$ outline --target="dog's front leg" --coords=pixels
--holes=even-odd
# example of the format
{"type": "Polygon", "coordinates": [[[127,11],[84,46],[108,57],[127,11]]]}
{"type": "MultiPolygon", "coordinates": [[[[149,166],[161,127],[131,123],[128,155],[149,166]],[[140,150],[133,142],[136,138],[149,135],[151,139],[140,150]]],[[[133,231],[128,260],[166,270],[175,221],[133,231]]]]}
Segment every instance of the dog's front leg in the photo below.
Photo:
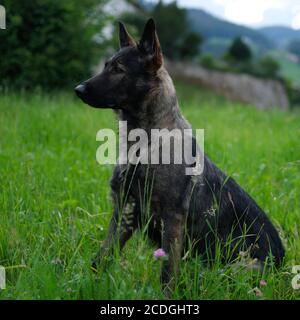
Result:
{"type": "Polygon", "coordinates": [[[108,233],[105,239],[102,243],[99,251],[93,261],[93,268],[96,269],[100,262],[108,258],[109,257],[114,246],[117,246],[121,250],[132,235],[136,229],[138,224],[138,213],[137,207],[134,203],[132,210],[128,210],[129,203],[124,209],[120,210],[118,205],[115,207],[113,215],[110,222],[109,227],[108,233]]]}
{"type": "Polygon", "coordinates": [[[115,242],[115,238],[117,233],[118,225],[118,220],[119,212],[118,208],[115,207],[113,214],[113,215],[110,221],[108,233],[106,237],[102,243],[98,252],[96,256],[93,260],[92,262],[92,266],[95,270],[100,263],[100,262],[108,256],[114,242],[115,242]]]}
{"type": "Polygon", "coordinates": [[[164,292],[168,295],[173,291],[176,279],[179,273],[179,268],[181,257],[183,245],[184,229],[184,216],[181,214],[174,214],[167,217],[163,219],[163,227],[162,242],[162,246],[167,255],[167,259],[163,261],[161,275],[161,281],[164,292]]]}

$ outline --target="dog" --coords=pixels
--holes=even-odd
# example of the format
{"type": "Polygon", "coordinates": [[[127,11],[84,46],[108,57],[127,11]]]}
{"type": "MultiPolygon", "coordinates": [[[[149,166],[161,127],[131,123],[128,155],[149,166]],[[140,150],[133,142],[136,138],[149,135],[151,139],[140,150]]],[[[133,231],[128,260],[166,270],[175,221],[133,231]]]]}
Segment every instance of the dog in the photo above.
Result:
{"type": "MultiPolygon", "coordinates": [[[[171,290],[179,273],[180,261],[188,245],[192,243],[193,251],[200,253],[204,261],[212,262],[220,246],[223,262],[231,261],[237,258],[241,252],[248,252],[250,257],[263,266],[268,260],[278,266],[282,263],[284,256],[284,249],[277,231],[261,208],[255,202],[238,184],[233,178],[227,176],[204,154],[204,169],[199,177],[184,174],[187,164],[163,164],[147,165],[139,163],[135,165],[117,164],[110,182],[114,209],[107,237],[103,242],[93,264],[95,269],[117,243],[121,250],[126,242],[136,230],[146,226],[147,236],[166,252],[167,258],[162,261],[161,282],[164,289],[171,290]],[[149,209],[147,220],[143,212],[146,184],[151,180],[151,195],[149,199],[149,209]]],[[[148,132],[154,128],[171,130],[176,129],[182,131],[191,127],[181,114],[172,80],[164,67],[162,51],[153,19],[149,19],[145,26],[141,39],[138,43],[129,35],[123,23],[119,22],[119,34],[120,50],[107,61],[102,72],[77,86],[75,92],[82,101],[95,108],[109,108],[114,110],[120,120],[126,121],[129,129],[141,128],[148,132]]],[[[193,141],[193,150],[199,150],[199,146],[193,141]]]]}

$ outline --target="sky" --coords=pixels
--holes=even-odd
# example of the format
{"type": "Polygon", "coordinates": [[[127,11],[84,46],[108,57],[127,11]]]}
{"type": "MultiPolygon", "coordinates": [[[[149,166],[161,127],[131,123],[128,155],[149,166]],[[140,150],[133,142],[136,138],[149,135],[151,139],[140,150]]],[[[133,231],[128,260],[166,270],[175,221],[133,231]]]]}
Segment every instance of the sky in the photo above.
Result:
{"type": "MultiPolygon", "coordinates": [[[[300,0],[177,0],[177,2],[180,6],[187,7],[201,8],[217,16],[235,23],[242,24],[253,27],[257,27],[275,25],[282,25],[291,27],[295,29],[300,29],[300,0]]],[[[172,0],[165,0],[165,2],[169,2],[172,0]]]]}

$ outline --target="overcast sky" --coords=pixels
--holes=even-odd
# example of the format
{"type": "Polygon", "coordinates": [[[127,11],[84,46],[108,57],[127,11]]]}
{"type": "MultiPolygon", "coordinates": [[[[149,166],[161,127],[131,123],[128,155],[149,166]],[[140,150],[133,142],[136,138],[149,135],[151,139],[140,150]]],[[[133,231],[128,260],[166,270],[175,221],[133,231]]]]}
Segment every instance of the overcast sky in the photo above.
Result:
{"type": "MultiPolygon", "coordinates": [[[[283,25],[292,27],[296,29],[300,29],[300,0],[177,0],[177,3],[181,6],[188,7],[201,8],[217,16],[236,23],[247,25],[252,27],[256,27],[274,25],[283,25]]],[[[165,2],[170,2],[170,0],[165,0],[165,2]]]]}

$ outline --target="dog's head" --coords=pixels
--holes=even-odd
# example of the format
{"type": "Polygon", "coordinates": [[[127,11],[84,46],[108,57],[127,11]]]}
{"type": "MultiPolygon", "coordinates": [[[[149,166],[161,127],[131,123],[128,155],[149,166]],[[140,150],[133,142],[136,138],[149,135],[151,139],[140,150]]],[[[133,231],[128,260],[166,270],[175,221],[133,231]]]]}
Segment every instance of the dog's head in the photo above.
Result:
{"type": "Polygon", "coordinates": [[[86,103],[93,107],[100,108],[127,109],[135,105],[144,98],[151,88],[151,84],[155,82],[156,76],[163,63],[163,58],[155,26],[153,19],[149,19],[145,26],[141,39],[137,44],[128,33],[124,25],[119,22],[119,34],[120,50],[114,55],[106,61],[104,69],[101,73],[78,85],[75,89],[76,94],[86,103]]]}

